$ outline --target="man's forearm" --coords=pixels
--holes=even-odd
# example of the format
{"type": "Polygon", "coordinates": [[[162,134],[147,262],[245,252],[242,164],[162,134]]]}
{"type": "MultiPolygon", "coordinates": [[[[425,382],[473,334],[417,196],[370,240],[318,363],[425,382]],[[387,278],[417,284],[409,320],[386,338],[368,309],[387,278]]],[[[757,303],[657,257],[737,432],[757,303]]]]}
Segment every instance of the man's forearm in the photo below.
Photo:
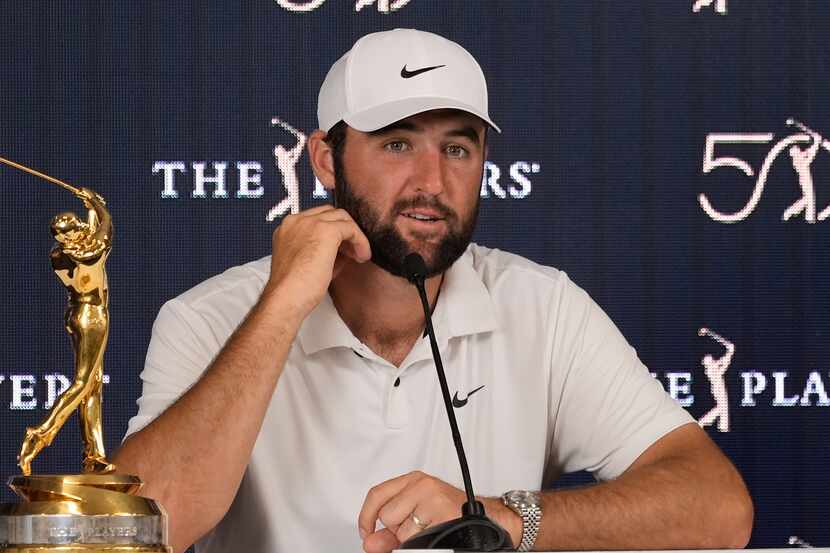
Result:
{"type": "Polygon", "coordinates": [[[538,550],[631,549],[733,548],[746,546],[752,526],[752,505],[741,479],[729,462],[712,463],[710,459],[690,456],[664,459],[627,472],[615,480],[587,487],[544,493],[542,526],[534,548],[538,550]]]}
{"type": "Polygon", "coordinates": [[[218,522],[230,506],[247,465],[263,419],[301,320],[280,302],[275,293],[263,296],[229,340],[199,381],[151,424],[127,440],[114,458],[119,471],[137,474],[146,484],[141,493],[160,501],[170,514],[170,539],[176,551],[183,549],[218,522]]]}

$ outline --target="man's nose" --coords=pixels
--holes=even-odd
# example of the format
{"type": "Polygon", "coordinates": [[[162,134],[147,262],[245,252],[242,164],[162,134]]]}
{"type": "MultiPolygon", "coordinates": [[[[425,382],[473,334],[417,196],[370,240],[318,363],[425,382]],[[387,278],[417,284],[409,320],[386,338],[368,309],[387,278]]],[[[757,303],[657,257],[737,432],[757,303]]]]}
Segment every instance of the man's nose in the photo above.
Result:
{"type": "Polygon", "coordinates": [[[444,189],[444,170],[441,152],[436,149],[428,149],[421,154],[416,161],[416,170],[414,174],[414,184],[417,190],[430,195],[439,195],[444,189]]]}

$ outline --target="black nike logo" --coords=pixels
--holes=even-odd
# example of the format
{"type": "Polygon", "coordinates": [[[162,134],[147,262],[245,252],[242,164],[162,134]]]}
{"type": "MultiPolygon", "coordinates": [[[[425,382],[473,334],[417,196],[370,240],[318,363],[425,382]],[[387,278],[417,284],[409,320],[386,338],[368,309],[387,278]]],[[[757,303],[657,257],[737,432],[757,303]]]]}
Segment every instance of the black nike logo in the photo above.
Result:
{"type": "Polygon", "coordinates": [[[469,392],[466,397],[462,400],[458,398],[458,392],[455,393],[452,400],[452,405],[456,408],[460,408],[466,405],[468,401],[470,396],[477,392],[486,386],[483,385],[469,392]]]}
{"type": "Polygon", "coordinates": [[[439,65],[417,69],[412,71],[407,70],[406,64],[401,70],[400,74],[402,78],[406,79],[414,77],[421,74],[438,68],[445,67],[445,65],[439,65]]]}

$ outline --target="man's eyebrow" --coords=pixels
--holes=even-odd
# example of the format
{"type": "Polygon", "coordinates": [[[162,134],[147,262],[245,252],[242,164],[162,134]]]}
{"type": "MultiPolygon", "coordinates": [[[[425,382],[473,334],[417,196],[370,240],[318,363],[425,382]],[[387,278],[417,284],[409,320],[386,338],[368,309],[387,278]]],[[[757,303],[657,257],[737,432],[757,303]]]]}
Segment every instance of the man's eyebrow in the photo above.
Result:
{"type": "Polygon", "coordinates": [[[475,128],[471,126],[466,126],[459,128],[450,130],[446,134],[446,136],[453,137],[466,137],[475,144],[478,145],[480,144],[480,140],[479,135],[475,128]]]}
{"type": "MultiPolygon", "coordinates": [[[[422,132],[423,128],[409,121],[399,121],[374,131],[370,131],[368,134],[375,137],[382,136],[398,131],[422,132]]],[[[469,125],[449,130],[444,135],[448,137],[463,137],[467,138],[476,145],[480,145],[481,142],[477,130],[472,126],[469,125]]]]}
{"type": "Polygon", "coordinates": [[[407,121],[399,121],[373,131],[367,133],[372,136],[382,136],[393,132],[402,130],[416,132],[422,130],[419,126],[407,121]]]}

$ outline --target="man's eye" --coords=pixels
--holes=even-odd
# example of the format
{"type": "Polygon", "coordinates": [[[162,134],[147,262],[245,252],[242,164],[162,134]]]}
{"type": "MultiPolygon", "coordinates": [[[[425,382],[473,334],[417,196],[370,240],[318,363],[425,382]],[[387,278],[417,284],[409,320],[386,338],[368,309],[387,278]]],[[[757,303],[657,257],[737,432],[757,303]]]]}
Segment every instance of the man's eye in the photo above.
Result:
{"type": "Polygon", "coordinates": [[[446,148],[447,153],[452,157],[460,158],[464,157],[468,154],[467,150],[463,147],[459,145],[451,145],[446,148]]]}
{"type": "Polygon", "coordinates": [[[396,152],[400,152],[405,151],[408,145],[403,141],[393,141],[388,143],[383,147],[389,151],[396,152]]]}

